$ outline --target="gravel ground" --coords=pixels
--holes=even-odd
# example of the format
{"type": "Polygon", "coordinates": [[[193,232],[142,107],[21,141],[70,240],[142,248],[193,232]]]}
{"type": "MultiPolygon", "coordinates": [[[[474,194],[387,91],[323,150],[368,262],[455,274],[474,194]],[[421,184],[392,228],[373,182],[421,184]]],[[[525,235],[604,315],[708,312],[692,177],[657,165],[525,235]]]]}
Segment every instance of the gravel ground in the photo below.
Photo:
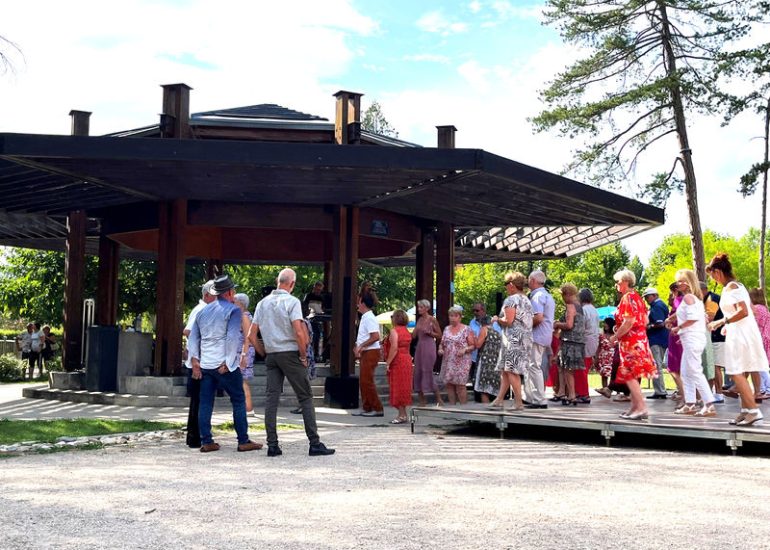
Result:
{"type": "Polygon", "coordinates": [[[308,457],[306,440],[302,431],[281,433],[284,456],[270,460],[262,453],[236,453],[233,438],[222,439],[222,451],[203,455],[174,442],[15,458],[0,460],[0,548],[266,548],[271,549],[422,548],[659,548],[674,549],[747,547],[766,548],[770,532],[767,492],[769,460],[761,458],[721,456],[473,437],[430,430],[412,435],[405,426],[324,428],[322,438],[339,451],[332,457],[308,457]]]}

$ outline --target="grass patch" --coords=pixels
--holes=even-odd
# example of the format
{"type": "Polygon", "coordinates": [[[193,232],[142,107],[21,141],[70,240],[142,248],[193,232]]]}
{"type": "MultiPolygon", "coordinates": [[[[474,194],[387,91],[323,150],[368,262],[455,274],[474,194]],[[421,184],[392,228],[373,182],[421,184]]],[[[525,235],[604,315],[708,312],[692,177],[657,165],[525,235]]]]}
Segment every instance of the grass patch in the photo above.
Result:
{"type": "Polygon", "coordinates": [[[4,445],[26,441],[35,441],[53,443],[60,437],[79,437],[131,432],[141,432],[174,429],[178,429],[185,426],[179,423],[138,420],[77,419],[33,420],[20,420],[0,419],[0,445],[4,445]]]}

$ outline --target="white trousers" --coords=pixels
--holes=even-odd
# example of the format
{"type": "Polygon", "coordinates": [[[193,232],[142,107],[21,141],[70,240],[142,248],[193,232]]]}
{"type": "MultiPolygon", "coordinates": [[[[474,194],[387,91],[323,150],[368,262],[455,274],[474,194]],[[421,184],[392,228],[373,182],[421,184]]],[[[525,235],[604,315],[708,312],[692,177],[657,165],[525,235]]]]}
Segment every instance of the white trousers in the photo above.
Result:
{"type": "Polygon", "coordinates": [[[704,335],[693,333],[685,333],[681,335],[681,341],[683,349],[681,363],[681,370],[680,374],[684,391],[685,403],[696,403],[696,389],[700,394],[701,398],[705,404],[713,403],[714,399],[713,394],[703,372],[701,357],[706,343],[704,335]]]}

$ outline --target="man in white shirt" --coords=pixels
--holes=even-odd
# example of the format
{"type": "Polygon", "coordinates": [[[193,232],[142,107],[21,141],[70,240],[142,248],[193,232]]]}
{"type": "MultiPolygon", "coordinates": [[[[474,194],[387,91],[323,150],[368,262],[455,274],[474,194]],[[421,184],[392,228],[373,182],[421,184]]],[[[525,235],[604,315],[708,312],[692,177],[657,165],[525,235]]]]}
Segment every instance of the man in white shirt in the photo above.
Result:
{"type": "Polygon", "coordinates": [[[362,315],[359,326],[354,353],[359,360],[360,367],[359,380],[362,403],[362,412],[353,414],[359,416],[380,417],[384,415],[383,406],[378,396],[374,379],[374,374],[380,358],[380,338],[379,325],[372,311],[374,304],[374,297],[370,294],[364,294],[358,304],[358,310],[362,315]]]}
{"type": "MultiPolygon", "coordinates": [[[[28,360],[29,365],[28,370],[28,376],[29,380],[33,380],[34,367],[40,360],[40,353],[42,349],[42,341],[40,333],[36,329],[35,324],[30,322],[27,326],[27,331],[17,336],[16,341],[17,350],[22,352],[22,360],[28,360]]],[[[40,373],[42,376],[42,363],[40,366],[40,373]]]]}

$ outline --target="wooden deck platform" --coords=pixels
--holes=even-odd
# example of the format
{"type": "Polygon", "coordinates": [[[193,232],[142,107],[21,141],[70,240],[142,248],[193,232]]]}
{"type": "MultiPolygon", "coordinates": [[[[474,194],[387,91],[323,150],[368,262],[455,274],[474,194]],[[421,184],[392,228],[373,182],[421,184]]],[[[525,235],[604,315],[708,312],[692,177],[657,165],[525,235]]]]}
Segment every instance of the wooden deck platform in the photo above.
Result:
{"type": "Polygon", "coordinates": [[[500,431],[500,437],[504,439],[506,430],[518,426],[541,426],[545,428],[597,431],[610,446],[613,437],[620,433],[668,436],[706,440],[723,440],[735,455],[745,441],[770,445],[770,407],[763,405],[761,409],[766,419],[762,425],[743,427],[731,425],[727,422],[739,413],[738,401],[730,398],[725,404],[717,405],[718,416],[709,418],[677,415],[673,413],[674,405],[670,400],[648,400],[649,420],[635,421],[620,419],[619,414],[628,409],[628,403],[617,403],[599,397],[592,400],[592,404],[566,407],[558,403],[549,405],[548,409],[516,411],[502,410],[489,410],[486,405],[470,403],[463,406],[427,407],[414,407],[410,414],[411,428],[413,433],[420,423],[436,419],[495,424],[500,431]]]}

